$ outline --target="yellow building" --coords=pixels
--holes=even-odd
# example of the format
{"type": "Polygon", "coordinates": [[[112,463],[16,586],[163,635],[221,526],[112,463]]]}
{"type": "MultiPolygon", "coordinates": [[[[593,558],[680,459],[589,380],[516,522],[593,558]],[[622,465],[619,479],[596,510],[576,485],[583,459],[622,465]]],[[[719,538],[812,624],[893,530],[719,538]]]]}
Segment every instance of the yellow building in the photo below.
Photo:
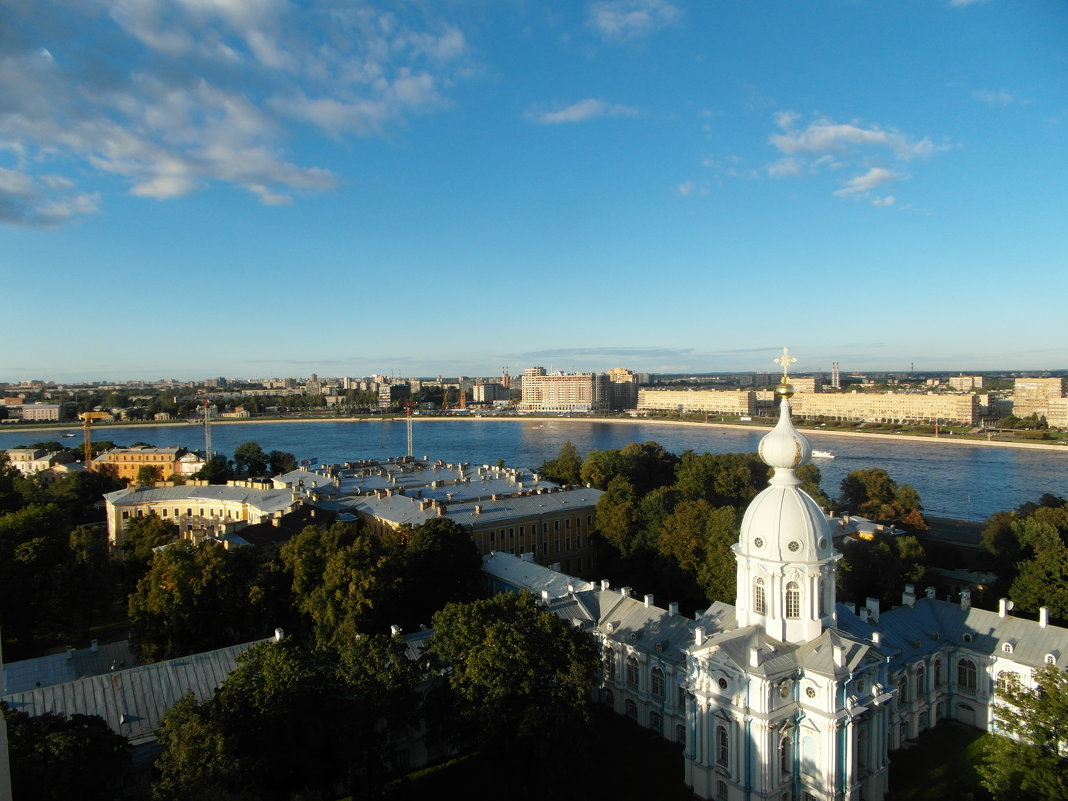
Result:
{"type": "Polygon", "coordinates": [[[1049,418],[1049,404],[1051,400],[1064,398],[1068,379],[1060,377],[1058,378],[1016,378],[1014,384],[1013,407],[1013,413],[1016,417],[1023,418],[1035,414],[1049,418]]]}
{"type": "Polygon", "coordinates": [[[115,448],[100,454],[92,460],[92,470],[111,474],[120,479],[136,480],[139,471],[142,467],[151,466],[159,468],[161,480],[167,480],[173,475],[181,473],[178,462],[187,453],[186,449],[178,447],[157,448],[153,447],[137,447],[133,448],[115,448]]]}
{"type": "Polygon", "coordinates": [[[933,394],[875,393],[850,392],[844,393],[795,394],[791,402],[796,416],[811,418],[821,416],[838,419],[896,423],[935,422],[975,425],[979,419],[979,400],[977,394],[933,394]]]}

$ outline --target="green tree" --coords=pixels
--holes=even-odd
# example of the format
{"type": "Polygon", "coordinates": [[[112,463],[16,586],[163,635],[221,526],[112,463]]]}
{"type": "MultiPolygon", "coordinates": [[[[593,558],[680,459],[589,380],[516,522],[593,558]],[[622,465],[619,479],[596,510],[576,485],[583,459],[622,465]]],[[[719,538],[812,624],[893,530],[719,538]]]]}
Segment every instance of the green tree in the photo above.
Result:
{"type": "Polygon", "coordinates": [[[1068,546],[1055,526],[1043,520],[1041,516],[1033,515],[1013,522],[1012,526],[1022,547],[1026,549],[1028,557],[1017,564],[1018,572],[1011,586],[1010,595],[1020,609],[1033,613],[1043,606],[1049,607],[1051,616],[1060,620],[1068,619],[1068,546]]]}
{"type": "Polygon", "coordinates": [[[165,520],[154,513],[143,516],[134,517],[127,521],[124,530],[124,540],[121,546],[126,555],[145,565],[152,559],[154,549],[177,540],[180,534],[178,526],[169,520],[165,520]]]}
{"type": "Polygon", "coordinates": [[[233,463],[221,455],[214,455],[205,462],[204,466],[191,476],[196,479],[208,481],[211,484],[224,484],[234,477],[233,467],[233,463]]]}
{"type": "Polygon", "coordinates": [[[502,775],[549,778],[589,722],[589,693],[599,663],[592,639],[563,620],[539,607],[531,593],[503,594],[469,604],[450,604],[435,614],[426,653],[431,669],[446,670],[448,697],[458,718],[452,731],[468,742],[494,749],[502,775]]]}
{"type": "Polygon", "coordinates": [[[0,703],[0,709],[7,722],[10,755],[12,796],[20,801],[64,801],[75,798],[91,801],[108,801],[120,795],[123,775],[130,763],[130,745],[125,738],[113,732],[101,717],[76,714],[68,716],[53,713],[31,716],[0,703]]]}
{"type": "Polygon", "coordinates": [[[295,455],[291,453],[277,450],[272,450],[268,456],[269,470],[272,475],[279,475],[297,470],[297,461],[295,455]]]}
{"type": "Polygon", "coordinates": [[[439,517],[430,519],[413,530],[408,543],[398,554],[401,585],[397,589],[397,607],[398,619],[394,622],[405,628],[412,628],[422,623],[428,623],[434,611],[449,603],[466,603],[474,600],[482,595],[483,577],[481,555],[470,534],[454,520],[439,517]]]}
{"type": "Polygon", "coordinates": [[[604,492],[598,501],[595,514],[595,525],[600,537],[624,557],[631,555],[637,546],[641,523],[639,499],[634,487],[624,475],[617,475],[611,479],[604,492]]]}
{"type": "Polygon", "coordinates": [[[1068,799],[1068,756],[1063,747],[1068,738],[1068,676],[1056,666],[1047,665],[1035,670],[1034,677],[1037,686],[1031,689],[1018,682],[1010,682],[1008,686],[998,690],[994,711],[996,733],[988,737],[983,762],[978,769],[982,784],[1000,801],[1026,801],[1052,799],[1068,799]]]}
{"type": "Polygon", "coordinates": [[[544,462],[536,471],[546,479],[564,485],[578,485],[582,479],[581,475],[582,461],[577,450],[571,441],[566,441],[554,459],[544,462]]]}
{"type": "Polygon", "coordinates": [[[682,454],[680,463],[676,471],[676,487],[685,501],[703,499],[715,507],[728,505],[738,507],[748,504],[767,484],[767,466],[754,454],[715,454],[707,453],[697,454],[692,451],[687,451],[682,454]]]}
{"type": "Polygon", "coordinates": [[[841,510],[860,515],[879,522],[901,525],[912,531],[927,530],[927,524],[922,514],[922,507],[918,493],[909,485],[898,485],[881,467],[850,472],[842,481],[838,505],[841,510]]]}
{"type": "Polygon", "coordinates": [[[138,470],[135,482],[139,487],[150,487],[163,480],[162,470],[159,466],[146,464],[141,466],[138,470]]]}
{"type": "Polygon", "coordinates": [[[250,441],[237,446],[234,452],[234,461],[236,472],[250,476],[262,476],[267,472],[269,457],[258,443],[250,441]]]}
{"type": "Polygon", "coordinates": [[[141,579],[129,600],[132,643],[143,660],[156,661],[226,646],[248,638],[263,630],[249,593],[256,575],[255,556],[250,548],[228,550],[219,543],[209,541],[197,546],[180,540],[155,553],[148,571],[141,579]]]}
{"type": "Polygon", "coordinates": [[[68,542],[69,520],[56,504],[30,505],[0,517],[0,624],[6,637],[15,636],[24,646],[33,643],[37,638],[66,631],[65,617],[68,611],[63,604],[62,582],[70,555],[68,542]]]}

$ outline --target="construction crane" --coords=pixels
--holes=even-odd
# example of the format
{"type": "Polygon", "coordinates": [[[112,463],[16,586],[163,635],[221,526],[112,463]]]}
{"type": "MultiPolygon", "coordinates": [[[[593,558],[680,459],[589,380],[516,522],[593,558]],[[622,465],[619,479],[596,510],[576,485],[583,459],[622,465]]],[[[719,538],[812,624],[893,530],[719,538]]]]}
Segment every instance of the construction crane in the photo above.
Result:
{"type": "Polygon", "coordinates": [[[83,422],[84,462],[86,469],[91,469],[91,437],[90,428],[93,421],[110,418],[111,414],[107,412],[96,411],[78,412],[78,416],[83,422]]]}

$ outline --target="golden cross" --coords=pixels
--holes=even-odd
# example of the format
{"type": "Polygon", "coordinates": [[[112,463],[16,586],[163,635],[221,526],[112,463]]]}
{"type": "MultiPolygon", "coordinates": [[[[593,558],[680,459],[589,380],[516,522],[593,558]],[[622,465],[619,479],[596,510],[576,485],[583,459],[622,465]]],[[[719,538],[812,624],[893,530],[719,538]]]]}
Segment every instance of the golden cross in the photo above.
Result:
{"type": "Polygon", "coordinates": [[[790,364],[795,363],[797,359],[789,355],[787,347],[784,347],[782,355],[774,360],[774,361],[782,366],[783,372],[783,383],[788,383],[788,372],[790,364]]]}

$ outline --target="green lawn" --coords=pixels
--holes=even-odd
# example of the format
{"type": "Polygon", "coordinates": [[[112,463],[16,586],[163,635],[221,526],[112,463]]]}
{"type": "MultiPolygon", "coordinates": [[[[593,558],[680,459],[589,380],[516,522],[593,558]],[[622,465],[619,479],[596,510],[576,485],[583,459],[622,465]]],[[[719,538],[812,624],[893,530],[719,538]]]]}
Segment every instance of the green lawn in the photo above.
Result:
{"type": "Polygon", "coordinates": [[[974,767],[981,761],[983,740],[987,735],[973,728],[950,721],[944,721],[936,727],[922,733],[911,747],[891,754],[890,789],[886,801],[990,801],[991,795],[980,786],[974,767]]]}

